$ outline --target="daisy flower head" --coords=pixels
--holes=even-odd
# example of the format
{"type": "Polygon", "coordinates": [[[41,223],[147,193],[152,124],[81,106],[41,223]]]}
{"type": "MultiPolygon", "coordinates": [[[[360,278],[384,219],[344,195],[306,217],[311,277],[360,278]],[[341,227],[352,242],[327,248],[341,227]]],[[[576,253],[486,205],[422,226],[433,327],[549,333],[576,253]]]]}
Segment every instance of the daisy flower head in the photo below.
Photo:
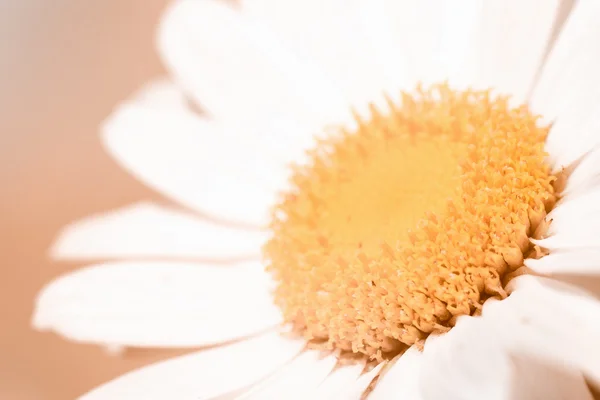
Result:
{"type": "Polygon", "coordinates": [[[140,369],[89,392],[84,399],[493,399],[592,399],[588,383],[600,382],[600,305],[593,292],[560,279],[566,276],[593,277],[600,271],[599,156],[600,47],[595,44],[600,35],[600,3],[581,0],[568,10],[561,1],[325,0],[291,1],[243,0],[233,5],[214,0],[178,0],[164,12],[156,43],[171,77],[153,81],[117,107],[101,129],[106,150],[130,173],[174,202],[170,204],[141,203],[71,224],[59,237],[53,250],[56,257],[96,262],[57,279],[41,290],[34,315],[35,328],[54,331],[70,340],[119,347],[202,347],[200,351],[140,369]]]}

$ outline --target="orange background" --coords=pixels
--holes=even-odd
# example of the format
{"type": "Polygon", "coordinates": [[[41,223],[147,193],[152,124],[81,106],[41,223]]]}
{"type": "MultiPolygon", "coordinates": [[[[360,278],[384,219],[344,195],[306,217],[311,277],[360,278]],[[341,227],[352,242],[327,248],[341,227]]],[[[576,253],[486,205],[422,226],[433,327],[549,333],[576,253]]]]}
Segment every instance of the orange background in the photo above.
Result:
{"type": "Polygon", "coordinates": [[[153,45],[155,23],[168,0],[114,0],[92,1],[70,0],[0,0],[0,188],[0,252],[2,259],[0,285],[0,399],[67,399],[76,397],[92,387],[135,367],[174,354],[164,351],[129,352],[123,357],[111,357],[98,347],[68,343],[53,334],[34,332],[29,325],[35,294],[52,278],[78,266],[49,262],[47,251],[60,227],[87,214],[117,207],[138,199],[158,197],[124,172],[102,151],[97,130],[99,124],[117,102],[127,96],[145,81],[163,73],[153,45]]]}

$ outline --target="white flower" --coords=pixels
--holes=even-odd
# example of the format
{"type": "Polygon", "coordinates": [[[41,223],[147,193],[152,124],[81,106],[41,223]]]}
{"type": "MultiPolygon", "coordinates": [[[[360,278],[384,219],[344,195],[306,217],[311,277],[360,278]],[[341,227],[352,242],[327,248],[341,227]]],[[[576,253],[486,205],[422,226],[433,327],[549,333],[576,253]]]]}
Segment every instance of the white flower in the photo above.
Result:
{"type": "MultiPolygon", "coordinates": [[[[173,79],[153,82],[119,107],[103,127],[103,140],[110,154],[132,174],[176,202],[177,206],[141,202],[106,215],[90,217],[67,228],[54,247],[54,255],[61,259],[106,260],[55,280],[40,293],[33,324],[73,340],[115,347],[207,347],[201,351],[141,369],[90,392],[84,399],[318,399],[357,399],[367,392],[370,399],[530,399],[592,399],[585,380],[600,382],[600,304],[588,293],[563,281],[569,275],[587,283],[600,272],[599,160],[600,92],[599,2],[578,1],[549,51],[547,46],[557,19],[559,2],[526,0],[470,2],[378,0],[315,0],[293,1],[245,0],[236,8],[210,0],[180,0],[170,7],[161,23],[157,44],[173,79]],[[530,240],[549,254],[537,259],[525,259],[525,266],[546,277],[519,276],[504,288],[511,295],[503,300],[487,299],[480,317],[462,316],[448,334],[431,334],[420,351],[420,341],[390,362],[382,361],[366,372],[364,360],[340,366],[337,358],[349,345],[333,344],[334,352],[305,349],[306,341],[280,333],[288,328],[272,298],[273,281],[258,260],[261,246],[269,237],[269,211],[288,182],[288,162],[305,162],[305,149],[315,146],[313,133],[335,124],[351,126],[350,109],[367,116],[369,101],[384,109],[382,92],[393,97],[399,90],[447,80],[454,87],[489,87],[512,96],[515,103],[527,101],[532,110],[553,123],[545,145],[553,171],[567,178],[560,200],[546,219],[548,237],[530,240]],[[199,115],[193,103],[208,111],[199,115]]],[[[359,350],[370,355],[385,347],[377,341],[359,350]]]]}

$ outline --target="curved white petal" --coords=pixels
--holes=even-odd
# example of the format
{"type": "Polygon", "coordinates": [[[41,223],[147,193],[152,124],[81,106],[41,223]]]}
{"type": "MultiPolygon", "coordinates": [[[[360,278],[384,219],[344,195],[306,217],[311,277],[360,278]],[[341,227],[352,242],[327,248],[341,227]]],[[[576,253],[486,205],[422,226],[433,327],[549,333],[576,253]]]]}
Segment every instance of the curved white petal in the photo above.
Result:
{"type": "Polygon", "coordinates": [[[256,230],[240,229],[215,223],[192,214],[151,203],[138,203],[104,214],[91,216],[67,226],[60,235],[53,247],[52,253],[55,258],[80,260],[123,258],[190,258],[206,260],[229,260],[253,257],[257,258],[260,254],[260,249],[266,239],[266,233],[256,230]]]}
{"type": "Polygon", "coordinates": [[[553,251],[576,250],[597,248],[600,247],[600,238],[596,235],[582,235],[572,231],[568,233],[560,233],[547,238],[538,240],[533,238],[531,242],[539,246],[553,251]]]}
{"type": "Polygon", "coordinates": [[[531,276],[521,276],[510,282],[513,290],[508,298],[500,302],[492,302],[484,308],[484,318],[511,353],[535,358],[562,368],[573,368],[596,382],[600,382],[600,347],[597,342],[600,335],[600,302],[580,291],[556,282],[531,276]]]}
{"type": "Polygon", "coordinates": [[[309,394],[323,382],[333,369],[337,362],[337,358],[334,354],[324,355],[322,352],[314,350],[306,350],[295,359],[283,368],[273,376],[258,384],[246,393],[236,398],[240,400],[287,399],[306,399],[309,394]]]}
{"type": "Polygon", "coordinates": [[[573,184],[566,186],[567,192],[574,192],[573,185],[579,185],[579,190],[583,189],[579,176],[586,179],[589,175],[587,173],[589,166],[595,163],[588,160],[600,145],[600,137],[596,134],[600,129],[600,94],[597,99],[585,99],[590,102],[583,105],[575,103],[567,105],[568,109],[562,112],[550,130],[545,146],[554,172],[559,172],[564,168],[574,165],[581,160],[581,164],[576,169],[577,173],[573,172],[574,176],[573,184]]]}
{"type": "Polygon", "coordinates": [[[386,0],[376,0],[367,2],[332,0],[308,0],[300,2],[275,2],[268,0],[243,0],[244,10],[274,29],[293,50],[303,58],[316,61],[335,85],[342,90],[349,104],[362,111],[367,102],[383,100],[382,93],[395,97],[400,89],[411,89],[419,81],[430,83],[448,78],[447,72],[457,65],[464,65],[465,37],[474,21],[474,14],[453,12],[456,7],[465,10],[464,6],[440,0],[429,0],[417,2],[386,0]]]}
{"type": "Polygon", "coordinates": [[[484,398],[492,400],[507,400],[512,399],[513,389],[511,382],[511,371],[512,367],[509,355],[494,339],[493,331],[487,330],[487,326],[469,317],[462,317],[450,332],[438,338],[435,342],[426,344],[421,363],[421,374],[416,379],[424,399],[473,400],[484,398]]]}
{"type": "MultiPolygon", "coordinates": [[[[514,400],[545,399],[561,400],[574,399],[592,399],[581,373],[563,366],[554,366],[526,355],[520,352],[510,352],[502,340],[502,334],[498,335],[493,324],[488,324],[484,309],[484,318],[462,318],[455,328],[435,342],[434,346],[426,347],[424,354],[419,382],[423,392],[423,398],[430,400],[477,400],[482,398],[494,400],[514,400]]],[[[515,336],[522,334],[518,329],[510,333],[515,336]]],[[[536,335],[544,335],[540,330],[536,335]]]]}
{"type": "Polygon", "coordinates": [[[600,142],[597,132],[600,122],[597,111],[600,105],[600,76],[597,72],[597,67],[600,61],[600,48],[595,44],[600,34],[600,26],[597,22],[600,17],[600,3],[592,1],[578,1],[574,6],[544,66],[531,100],[532,109],[543,116],[546,121],[556,121],[547,140],[546,148],[556,169],[566,166],[578,159],[600,142]]]}
{"type": "Polygon", "coordinates": [[[378,376],[385,364],[381,363],[370,371],[364,373],[358,378],[354,384],[348,387],[348,390],[344,391],[348,398],[357,399],[362,399],[362,395],[367,391],[374,379],[378,376]]]}
{"type": "MultiPolygon", "coordinates": [[[[428,30],[437,31],[439,35],[436,39],[434,52],[436,59],[435,66],[436,70],[426,82],[437,84],[446,80],[454,87],[461,89],[474,86],[474,75],[478,65],[473,60],[474,56],[479,56],[482,51],[477,45],[478,31],[479,24],[482,18],[482,2],[475,0],[469,0],[458,2],[443,0],[429,0],[435,8],[426,7],[425,14],[438,15],[439,20],[435,22],[441,25],[437,27],[427,26],[428,30]]],[[[421,2],[403,1],[412,5],[417,4],[422,7],[428,2],[421,2]]],[[[409,41],[412,34],[409,30],[403,33],[409,41]]],[[[420,18],[424,16],[420,16],[410,23],[420,25],[420,18]]],[[[425,18],[429,23],[433,22],[430,18],[425,18]]],[[[419,31],[419,36],[424,33],[427,37],[427,33],[419,31]]]]}
{"type": "Polygon", "coordinates": [[[509,94],[520,104],[525,101],[535,78],[546,50],[559,5],[561,0],[555,0],[540,2],[536,0],[486,0],[480,4],[482,11],[473,36],[473,52],[469,61],[470,65],[465,66],[466,71],[473,68],[475,75],[475,85],[484,88],[492,88],[502,94],[509,94]]]}
{"type": "Polygon", "coordinates": [[[341,95],[319,72],[287,51],[267,28],[222,2],[214,0],[195,1],[191,0],[178,0],[168,9],[162,20],[158,36],[158,48],[167,66],[176,78],[192,97],[219,119],[255,124],[259,121],[276,117],[288,116],[305,123],[313,129],[346,113],[341,95]]]}
{"type": "Polygon", "coordinates": [[[563,274],[586,275],[600,275],[600,249],[573,249],[569,251],[554,251],[549,254],[539,259],[525,259],[525,265],[535,271],[542,274],[563,274]]]}
{"type": "Polygon", "coordinates": [[[137,93],[137,100],[139,103],[149,107],[155,107],[158,109],[170,108],[179,109],[187,107],[188,105],[187,99],[179,87],[168,78],[157,78],[144,85],[137,93]]]}
{"type": "MultiPolygon", "coordinates": [[[[354,385],[356,381],[359,377],[365,366],[365,362],[358,362],[354,364],[344,365],[337,366],[315,390],[306,397],[315,400],[326,400],[338,398],[353,398],[346,394],[350,385],[354,385]]],[[[353,396],[356,398],[360,396],[360,393],[359,396],[353,396]]]]}
{"type": "Polygon", "coordinates": [[[104,400],[127,399],[162,400],[167,399],[190,400],[200,400],[212,398],[246,387],[264,378],[288,362],[299,353],[304,345],[303,341],[291,340],[274,333],[270,333],[225,346],[198,352],[151,365],[127,374],[92,391],[81,398],[81,400],[104,400]]]}
{"type": "Polygon", "coordinates": [[[266,149],[262,152],[259,146],[262,141],[255,140],[246,132],[222,127],[199,117],[186,108],[156,108],[147,106],[144,102],[133,101],[122,105],[103,125],[103,141],[109,152],[120,164],[145,183],[184,205],[225,220],[261,224],[267,220],[270,208],[276,196],[274,178],[279,182],[283,173],[281,164],[274,165],[266,149]]]}
{"type": "Polygon", "coordinates": [[[104,264],[88,267],[66,275],[52,282],[44,288],[38,298],[33,323],[36,328],[52,330],[72,340],[113,345],[144,347],[176,347],[212,345],[251,335],[275,326],[281,322],[279,310],[273,305],[270,290],[273,283],[258,263],[230,266],[213,267],[189,263],[143,262],[122,262],[104,264]]]}
{"type": "Polygon", "coordinates": [[[551,221],[548,233],[550,237],[540,240],[532,240],[532,242],[542,247],[552,249],[597,248],[600,241],[600,189],[594,188],[581,195],[568,196],[562,199],[560,203],[547,215],[546,220],[551,221]]]}
{"type": "Polygon", "coordinates": [[[315,61],[334,85],[341,90],[346,100],[345,104],[360,108],[365,106],[367,102],[380,99],[383,89],[398,86],[389,84],[396,78],[403,78],[404,67],[400,48],[395,55],[387,49],[388,54],[382,54],[369,26],[379,24],[379,29],[384,30],[386,26],[385,21],[378,19],[368,24],[368,20],[380,11],[372,8],[370,3],[351,1],[328,0],[324,1],[309,0],[298,2],[274,2],[267,0],[245,0],[243,4],[244,11],[257,18],[278,33],[286,44],[304,59],[315,61]]]}
{"type": "MultiPolygon", "coordinates": [[[[600,181],[600,147],[596,146],[595,148],[591,148],[581,159],[569,176],[565,188],[562,193],[563,195],[570,196],[574,194],[582,193],[591,188],[598,188],[600,181]]],[[[598,120],[598,129],[600,129],[600,117],[598,120]]],[[[597,112],[600,116],[600,107],[597,112]]]]}
{"type": "Polygon", "coordinates": [[[394,398],[416,400],[423,399],[422,392],[419,386],[419,382],[423,361],[423,353],[413,346],[407,350],[404,354],[396,357],[389,365],[385,366],[373,392],[370,394],[369,399],[378,400],[384,400],[394,398]]]}

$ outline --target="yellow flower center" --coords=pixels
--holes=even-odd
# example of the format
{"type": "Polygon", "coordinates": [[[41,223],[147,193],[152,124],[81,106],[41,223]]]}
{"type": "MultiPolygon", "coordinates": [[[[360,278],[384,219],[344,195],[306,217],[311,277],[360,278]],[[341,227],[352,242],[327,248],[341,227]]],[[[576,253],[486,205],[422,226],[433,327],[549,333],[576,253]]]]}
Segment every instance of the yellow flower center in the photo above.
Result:
{"type": "Polygon", "coordinates": [[[309,153],[310,163],[294,171],[291,190],[275,209],[271,226],[273,237],[263,250],[269,269],[278,283],[275,298],[286,319],[309,340],[328,348],[364,354],[377,359],[397,353],[407,346],[420,343],[429,333],[449,330],[457,316],[475,314],[490,296],[505,297],[504,285],[512,273],[519,268],[532,250],[529,238],[557,199],[552,184],[555,179],[546,163],[543,147],[548,129],[537,125],[537,119],[525,106],[510,108],[507,98],[492,97],[488,91],[453,91],[445,84],[425,90],[419,88],[412,94],[402,93],[401,106],[389,102],[389,110],[384,113],[372,108],[369,120],[357,119],[359,128],[354,131],[343,130],[309,153]]]}

